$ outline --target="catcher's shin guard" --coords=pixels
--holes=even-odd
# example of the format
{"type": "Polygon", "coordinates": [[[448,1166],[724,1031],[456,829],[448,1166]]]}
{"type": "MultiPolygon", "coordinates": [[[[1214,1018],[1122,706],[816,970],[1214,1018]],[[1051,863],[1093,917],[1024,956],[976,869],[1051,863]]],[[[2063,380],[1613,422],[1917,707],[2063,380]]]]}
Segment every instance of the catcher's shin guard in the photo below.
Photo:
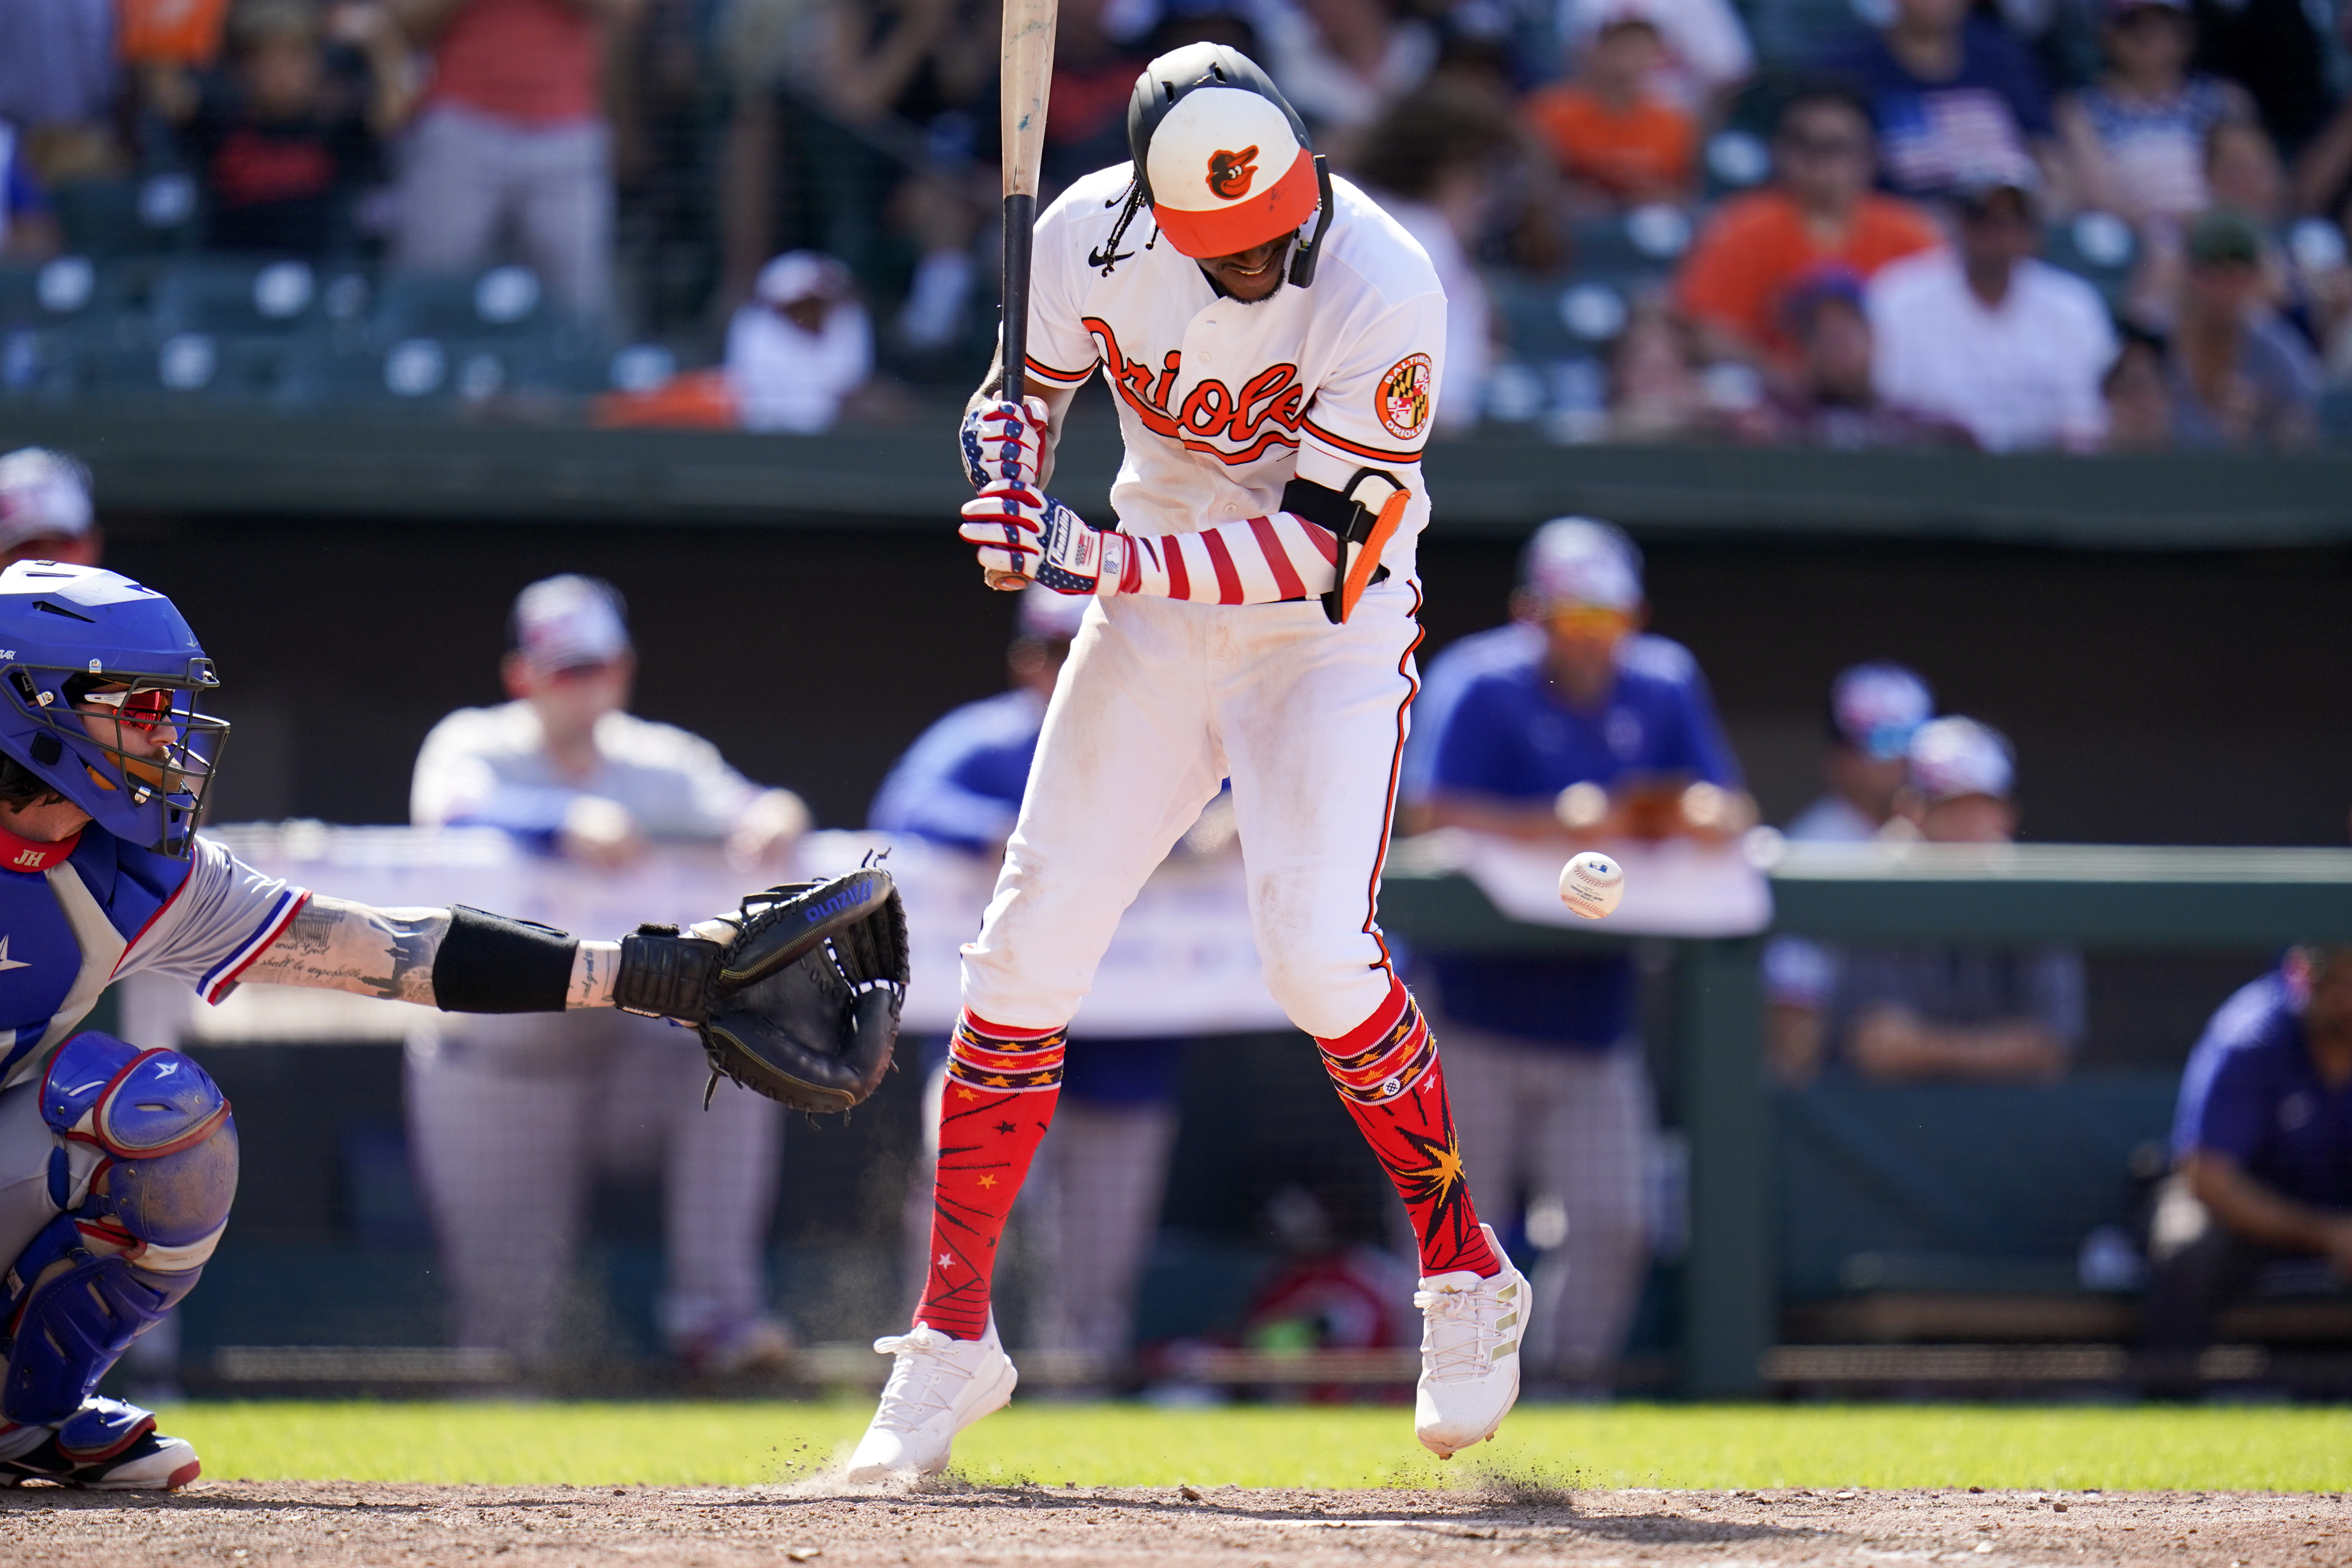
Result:
{"type": "Polygon", "coordinates": [[[139,1049],[92,1031],[62,1046],[40,1085],[42,1115],[60,1142],[51,1159],[48,1197],[61,1210],[0,1278],[0,1334],[5,1334],[6,1373],[0,1384],[0,1417],[21,1425],[59,1425],[83,1406],[94,1384],[137,1335],[154,1324],[195,1285],[225,1227],[236,1187],[239,1149],[228,1103],[201,1067],[175,1051],[139,1049]],[[76,1146],[95,1146],[100,1156],[76,1205],[76,1146]]]}

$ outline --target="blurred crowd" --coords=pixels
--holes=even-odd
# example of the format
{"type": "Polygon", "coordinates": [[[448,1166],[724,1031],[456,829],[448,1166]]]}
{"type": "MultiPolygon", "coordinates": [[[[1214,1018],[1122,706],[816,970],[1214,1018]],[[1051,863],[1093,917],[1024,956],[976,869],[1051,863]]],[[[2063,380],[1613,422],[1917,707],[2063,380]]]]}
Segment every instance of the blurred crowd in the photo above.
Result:
{"type": "MultiPolygon", "coordinates": [[[[2294,448],[2326,434],[2326,389],[2352,374],[2352,277],[2342,225],[2352,191],[2352,117],[2340,24],[2295,0],[1065,0],[1045,155],[1048,190],[1124,157],[1124,109],[1137,69],[1155,53],[1205,37],[1265,63],[1341,169],[1382,197],[1437,263],[1454,317],[1440,430],[1522,425],[1555,439],[2078,449],[2294,448]]],[[[449,275],[520,265],[556,304],[667,356],[634,360],[605,419],[807,430],[904,408],[909,388],[969,384],[984,363],[994,315],[996,10],[985,0],[0,0],[0,257],[34,260],[88,245],[94,187],[134,185],[142,222],[184,221],[202,250],[449,275]]]]}

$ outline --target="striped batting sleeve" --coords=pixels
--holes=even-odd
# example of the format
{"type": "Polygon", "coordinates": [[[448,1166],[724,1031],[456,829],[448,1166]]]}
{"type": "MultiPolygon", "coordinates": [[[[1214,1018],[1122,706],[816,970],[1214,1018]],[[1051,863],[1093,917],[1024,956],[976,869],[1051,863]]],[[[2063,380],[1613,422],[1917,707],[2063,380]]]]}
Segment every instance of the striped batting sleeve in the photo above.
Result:
{"type": "Polygon", "coordinates": [[[1304,600],[1320,595],[1335,585],[1337,542],[1331,531],[1283,510],[1192,532],[1129,538],[1126,542],[1125,559],[1115,587],[1107,577],[1102,591],[1170,598],[1206,604],[1249,605],[1304,600]]]}

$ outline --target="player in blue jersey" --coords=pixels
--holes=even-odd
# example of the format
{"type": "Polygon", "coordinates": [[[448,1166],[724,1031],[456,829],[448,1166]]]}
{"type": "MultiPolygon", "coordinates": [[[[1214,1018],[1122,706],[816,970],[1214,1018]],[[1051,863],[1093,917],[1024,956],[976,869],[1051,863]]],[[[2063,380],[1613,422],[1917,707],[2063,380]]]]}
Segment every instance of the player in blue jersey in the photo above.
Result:
{"type": "MultiPolygon", "coordinates": [[[[1640,633],[1645,612],[1639,551],[1614,527],[1587,519],[1559,519],[1538,530],[1525,553],[1513,626],[1466,639],[1433,663],[1432,686],[1441,699],[1428,732],[1418,816],[1430,826],[1465,826],[1550,846],[1562,855],[1601,840],[1687,832],[1720,838],[1753,820],[1738,769],[1693,657],[1678,644],[1640,633]]],[[[1432,1027],[1445,1040],[1463,1153],[1479,1175],[1484,1205],[1524,1198],[1530,1239],[1549,1251],[1533,1277],[1537,1303],[1527,1372],[1581,1383],[1601,1376],[1622,1345],[1647,1260],[1646,1170],[1654,1110],[1637,1034],[1634,964],[1624,952],[1582,957],[1435,956],[1432,1027]]]]}
{"type": "MultiPolygon", "coordinates": [[[[1058,1110],[1038,1155],[1053,1216],[1031,1329],[1037,1348],[1088,1353],[1103,1367],[1116,1367],[1131,1346],[1134,1302],[1157,1226],[1178,1124],[1177,1100],[1187,1039],[1089,1037],[1081,1023],[1072,1028],[1058,1110]]],[[[1021,598],[1018,633],[1007,655],[1012,685],[998,695],[956,708],[927,730],[891,771],[872,806],[868,826],[997,860],[1012,832],[1052,691],[1088,601],[1032,585],[1021,598]]],[[[919,1173],[908,1218],[914,1257],[923,1258],[932,1217],[929,1182],[919,1173]]],[[[948,1046],[943,1038],[933,1052],[933,1093],[940,1091],[948,1046]]],[[[934,1139],[938,1118],[925,1119],[934,1139]]]]}
{"type": "Polygon", "coordinates": [[[2157,1372],[2167,1355],[2187,1364],[2211,1338],[2214,1319],[2270,1265],[2307,1258],[2331,1271],[2338,1281],[2352,1281],[2352,945],[2332,944],[2293,948],[2279,967],[2239,990],[2213,1016],[2184,1070],[2172,1139],[2176,1173],[2159,1203],[2151,1246],[2155,1268],[2142,1326],[2143,1345],[2158,1356],[2157,1372]]]}
{"type": "Polygon", "coordinates": [[[20,562],[0,572],[0,1485],[34,1478],[110,1490],[184,1486],[201,1468],[189,1443],[157,1434],[150,1413],[91,1393],[107,1368],[194,1287],[226,1226],[237,1177],[237,1134],[228,1102],[192,1058],[77,1028],[110,981],[142,971],[178,977],[215,1003],[241,982],[325,987],[467,1013],[524,1013],[620,1005],[661,1012],[645,968],[660,937],[596,942],[466,908],[381,910],[313,894],[251,869],[194,830],[227,727],[197,706],[218,681],[194,633],[165,596],[110,571],[49,562],[20,562]]]}

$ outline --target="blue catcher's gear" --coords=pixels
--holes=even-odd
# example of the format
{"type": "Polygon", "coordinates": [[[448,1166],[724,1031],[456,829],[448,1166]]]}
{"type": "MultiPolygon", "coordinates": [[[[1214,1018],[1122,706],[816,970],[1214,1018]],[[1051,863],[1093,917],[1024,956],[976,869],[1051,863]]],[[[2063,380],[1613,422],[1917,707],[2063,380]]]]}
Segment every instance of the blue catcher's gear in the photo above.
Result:
{"type": "Polygon", "coordinates": [[[21,1426],[63,1425],[88,1403],[92,1387],[137,1335],[154,1324],[195,1285],[225,1227],[236,1184],[237,1139],[228,1102],[201,1067],[175,1051],[138,1049],[108,1035],[85,1031],[60,1047],[40,1085],[40,1114],[58,1141],[48,1165],[49,1199],[60,1211],[0,1279],[0,1330],[6,1337],[6,1371],[0,1390],[0,1418],[21,1426]],[[74,1155],[93,1146],[100,1156],[93,1163],[74,1155]]]}
{"type": "Polygon", "coordinates": [[[213,668],[185,621],[166,597],[113,572],[36,560],[11,564],[0,578],[0,750],[118,837],[166,855],[186,857],[227,725],[195,710],[195,694],[218,685],[213,668]]]}

